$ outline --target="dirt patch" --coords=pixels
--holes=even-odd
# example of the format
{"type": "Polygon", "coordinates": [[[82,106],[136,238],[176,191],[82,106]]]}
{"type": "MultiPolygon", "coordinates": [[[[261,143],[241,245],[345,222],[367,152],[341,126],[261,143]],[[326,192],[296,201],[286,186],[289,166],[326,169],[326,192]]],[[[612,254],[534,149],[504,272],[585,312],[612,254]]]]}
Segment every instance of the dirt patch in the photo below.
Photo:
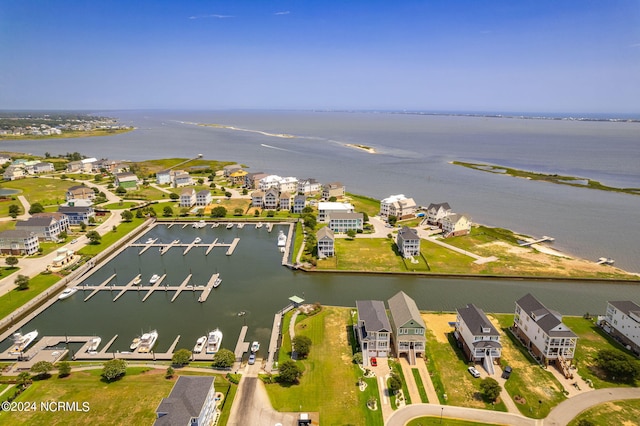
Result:
{"type": "Polygon", "coordinates": [[[423,319],[427,328],[434,334],[437,342],[442,343],[448,343],[447,335],[455,329],[448,323],[456,321],[456,314],[450,313],[442,314],[424,313],[420,315],[423,319]]]}

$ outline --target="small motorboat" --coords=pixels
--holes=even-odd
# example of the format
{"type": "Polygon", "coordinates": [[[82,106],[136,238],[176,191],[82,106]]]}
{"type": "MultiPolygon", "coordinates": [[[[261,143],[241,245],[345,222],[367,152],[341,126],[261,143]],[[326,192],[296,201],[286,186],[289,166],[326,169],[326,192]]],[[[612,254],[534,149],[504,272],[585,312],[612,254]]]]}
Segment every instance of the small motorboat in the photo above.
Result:
{"type": "Polygon", "coordinates": [[[78,290],[77,286],[72,288],[68,288],[63,291],[58,297],[59,300],[62,300],[67,298],[71,296],[77,292],[78,290]]]}
{"type": "Polygon", "coordinates": [[[259,351],[260,345],[258,341],[253,341],[250,348],[251,352],[251,353],[255,353],[259,351]]]}
{"type": "Polygon", "coordinates": [[[101,337],[94,337],[89,341],[89,345],[87,349],[87,352],[96,352],[99,345],[101,342],[101,337]]]}
{"type": "Polygon", "coordinates": [[[201,353],[207,341],[207,336],[201,336],[201,337],[197,339],[196,344],[193,349],[193,353],[201,353]]]}

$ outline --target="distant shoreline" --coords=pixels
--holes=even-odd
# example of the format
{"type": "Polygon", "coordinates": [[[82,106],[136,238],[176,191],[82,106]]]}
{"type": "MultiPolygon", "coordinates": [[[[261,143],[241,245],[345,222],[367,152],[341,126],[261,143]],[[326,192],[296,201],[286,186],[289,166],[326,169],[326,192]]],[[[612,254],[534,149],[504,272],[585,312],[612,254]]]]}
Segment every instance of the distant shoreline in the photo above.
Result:
{"type": "Polygon", "coordinates": [[[124,129],[97,129],[89,131],[74,131],[64,132],[60,134],[46,135],[0,135],[0,142],[4,141],[23,140],[34,140],[57,139],[65,139],[89,137],[93,137],[112,136],[129,132],[138,129],[135,127],[124,129]]]}

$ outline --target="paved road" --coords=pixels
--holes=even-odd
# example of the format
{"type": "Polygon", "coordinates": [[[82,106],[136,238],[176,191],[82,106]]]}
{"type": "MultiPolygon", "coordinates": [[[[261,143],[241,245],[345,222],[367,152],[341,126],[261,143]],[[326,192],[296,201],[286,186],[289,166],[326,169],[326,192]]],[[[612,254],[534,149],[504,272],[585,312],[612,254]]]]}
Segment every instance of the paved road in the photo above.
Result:
{"type": "Polygon", "coordinates": [[[610,388],[591,391],[580,394],[564,401],[553,409],[544,421],[544,425],[549,425],[553,426],[560,425],[565,425],[583,411],[590,407],[611,401],[627,399],[640,399],[640,388],[610,388]]]}
{"type": "Polygon", "coordinates": [[[403,426],[412,419],[417,417],[428,416],[438,417],[441,416],[468,420],[493,424],[502,424],[514,426],[532,426],[541,425],[540,421],[509,413],[453,406],[445,406],[434,404],[412,404],[394,412],[385,424],[387,426],[403,426]]]}

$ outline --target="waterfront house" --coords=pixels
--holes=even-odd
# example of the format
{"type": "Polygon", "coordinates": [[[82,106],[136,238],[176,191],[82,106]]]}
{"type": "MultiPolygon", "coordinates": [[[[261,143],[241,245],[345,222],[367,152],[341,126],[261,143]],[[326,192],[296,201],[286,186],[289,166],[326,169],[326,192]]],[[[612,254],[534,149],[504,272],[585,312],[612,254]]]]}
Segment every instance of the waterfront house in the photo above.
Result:
{"type": "Polygon", "coordinates": [[[331,257],[335,255],[335,251],[334,244],[335,240],[334,233],[331,229],[327,227],[323,227],[318,230],[316,234],[317,248],[318,258],[331,257]]]}
{"type": "Polygon", "coordinates": [[[172,183],[175,188],[193,185],[193,180],[189,173],[181,170],[180,171],[176,171],[173,175],[172,183]]]}
{"type": "Polygon", "coordinates": [[[261,191],[266,191],[271,188],[279,188],[280,186],[280,182],[283,178],[277,175],[269,175],[265,177],[261,179],[260,179],[258,187],[261,191]]]}
{"type": "Polygon", "coordinates": [[[243,170],[237,170],[230,174],[228,178],[232,185],[241,186],[243,186],[245,182],[245,177],[249,173],[243,170]]]}
{"type": "Polygon", "coordinates": [[[255,207],[262,208],[264,205],[264,201],[265,193],[262,191],[257,190],[257,191],[252,192],[251,196],[252,202],[252,206],[255,207]]]}
{"type": "Polygon", "coordinates": [[[296,195],[293,200],[292,211],[294,213],[302,213],[303,210],[306,206],[306,196],[304,195],[296,195]]]}
{"type": "Polygon", "coordinates": [[[331,214],[336,213],[354,213],[354,207],[351,203],[331,202],[319,202],[318,205],[318,221],[324,223],[328,222],[331,214]]]}
{"type": "Polygon", "coordinates": [[[603,329],[610,334],[617,340],[634,352],[635,354],[640,355],[640,306],[632,301],[607,301],[606,316],[600,320],[600,324],[603,329]]]}
{"type": "Polygon", "coordinates": [[[350,230],[361,231],[363,230],[363,223],[364,221],[362,213],[348,212],[347,213],[341,212],[334,212],[329,215],[329,228],[336,233],[345,233],[350,230]]]}
{"type": "Polygon", "coordinates": [[[411,365],[415,365],[417,356],[423,356],[425,349],[426,339],[425,335],[426,327],[421,317],[415,301],[403,292],[401,291],[388,300],[388,304],[391,316],[392,332],[392,336],[396,357],[406,355],[408,360],[411,365]]]}
{"type": "Polygon", "coordinates": [[[432,203],[428,205],[427,212],[427,223],[434,225],[440,225],[443,218],[453,213],[449,204],[445,202],[446,203],[432,203]]]}
{"type": "Polygon", "coordinates": [[[420,255],[420,238],[415,230],[409,227],[403,226],[399,231],[396,237],[396,243],[399,253],[405,258],[407,258],[420,255]]]}
{"type": "Polygon", "coordinates": [[[445,238],[454,236],[467,235],[470,233],[471,227],[471,221],[469,217],[465,215],[461,214],[451,214],[441,219],[441,226],[443,231],[443,235],[445,238]]]}
{"type": "Polygon", "coordinates": [[[248,173],[245,177],[244,182],[244,186],[249,189],[258,189],[260,180],[268,176],[268,175],[263,172],[254,172],[252,173],[248,173]]]}
{"type": "Polygon", "coordinates": [[[0,231],[0,253],[7,255],[32,255],[37,253],[39,248],[39,241],[38,237],[35,233],[25,230],[15,229],[17,230],[12,230],[0,231]]]}
{"type": "Polygon", "coordinates": [[[158,171],[156,174],[156,184],[161,185],[170,185],[172,182],[172,177],[171,170],[161,170],[163,171],[158,171]]]}
{"type": "Polygon", "coordinates": [[[293,198],[290,192],[281,192],[279,196],[279,208],[283,210],[291,210],[292,202],[293,198]]]}
{"type": "Polygon", "coordinates": [[[87,158],[80,160],[81,164],[81,171],[86,173],[90,173],[94,170],[94,165],[98,162],[97,158],[93,157],[89,157],[91,158],[87,158]]]}
{"type": "Polygon", "coordinates": [[[228,165],[223,167],[223,175],[226,179],[227,178],[234,172],[238,170],[240,170],[243,168],[238,164],[234,164],[232,165],[228,165]]]}
{"type": "Polygon", "coordinates": [[[78,185],[70,187],[66,192],[65,197],[67,202],[71,202],[74,200],[84,199],[93,201],[95,198],[95,193],[92,188],[85,185],[78,185]]]}
{"type": "Polygon", "coordinates": [[[516,301],[513,329],[514,333],[534,356],[546,365],[553,364],[561,368],[564,360],[569,360],[573,359],[577,343],[577,335],[562,322],[562,315],[558,312],[549,310],[532,295],[528,294],[516,301]],[[561,361],[560,365],[556,364],[557,360],[561,361]]]}
{"type": "Polygon", "coordinates": [[[285,177],[280,180],[278,188],[279,188],[280,192],[287,192],[293,194],[295,194],[298,188],[298,179],[294,177],[285,177]]]}
{"type": "Polygon", "coordinates": [[[126,172],[122,173],[114,173],[114,185],[117,187],[121,187],[127,190],[133,189],[137,189],[138,185],[138,177],[133,173],[126,172]]]}
{"type": "Polygon", "coordinates": [[[62,205],[58,207],[58,212],[64,214],[68,219],[70,225],[78,225],[81,223],[89,224],[90,218],[95,217],[95,212],[92,206],[66,205],[68,206],[62,205]]]}
{"type": "Polygon", "coordinates": [[[25,177],[25,172],[23,168],[19,166],[11,165],[6,168],[3,174],[3,178],[4,180],[8,180],[10,181],[20,179],[25,177]]]}
{"type": "Polygon", "coordinates": [[[380,217],[387,220],[389,216],[394,216],[399,220],[411,218],[415,217],[416,204],[413,198],[408,198],[401,194],[393,195],[380,201],[380,217]]]}
{"type": "Polygon", "coordinates": [[[52,163],[48,162],[36,162],[38,163],[32,165],[29,169],[29,172],[35,174],[48,173],[53,172],[55,171],[54,166],[52,163]]]}
{"type": "Polygon", "coordinates": [[[179,207],[192,207],[196,202],[196,193],[195,189],[191,188],[185,188],[187,189],[183,189],[180,195],[179,202],[179,207]]]}
{"type": "Polygon", "coordinates": [[[163,399],[155,410],[157,417],[153,426],[172,426],[176,425],[191,426],[204,426],[213,424],[216,417],[216,405],[214,381],[216,377],[206,376],[186,376],[180,375],[174,385],[168,397],[163,399]]]}
{"type": "Polygon", "coordinates": [[[298,194],[306,195],[310,195],[318,193],[322,190],[322,184],[315,179],[311,178],[307,178],[298,182],[298,186],[297,190],[298,194]]]}
{"type": "Polygon", "coordinates": [[[0,165],[3,165],[11,161],[11,158],[0,155],[0,165]]]}
{"type": "Polygon", "coordinates": [[[277,189],[275,188],[269,188],[265,193],[264,200],[264,204],[263,208],[266,209],[273,210],[277,209],[278,205],[279,197],[279,193],[277,189]]]}
{"type": "Polygon", "coordinates": [[[205,190],[198,191],[196,194],[196,200],[195,204],[198,206],[205,206],[211,204],[212,200],[212,196],[210,190],[204,189],[205,190]]]}
{"type": "Polygon", "coordinates": [[[499,363],[501,355],[501,351],[500,334],[485,314],[483,310],[469,303],[466,307],[457,309],[457,314],[454,335],[459,345],[462,349],[468,361],[476,363],[482,363],[485,369],[491,376],[495,371],[493,365],[494,361],[499,363]]]}
{"type": "Polygon", "coordinates": [[[390,343],[391,327],[383,301],[371,300],[356,300],[357,318],[357,325],[355,326],[356,336],[361,349],[364,367],[370,366],[370,357],[387,357],[390,349],[390,343]]]}
{"type": "Polygon", "coordinates": [[[345,196],[345,187],[339,182],[334,182],[323,185],[322,190],[322,199],[328,200],[332,197],[340,198],[345,196]]]}
{"type": "Polygon", "coordinates": [[[71,162],[67,163],[66,170],[69,172],[74,172],[81,171],[83,167],[83,163],[80,161],[69,161],[71,162]]]}
{"type": "Polygon", "coordinates": [[[34,233],[40,240],[57,241],[60,233],[68,231],[70,222],[68,217],[61,213],[43,213],[36,213],[26,220],[16,222],[16,229],[22,230],[34,233]]]}

